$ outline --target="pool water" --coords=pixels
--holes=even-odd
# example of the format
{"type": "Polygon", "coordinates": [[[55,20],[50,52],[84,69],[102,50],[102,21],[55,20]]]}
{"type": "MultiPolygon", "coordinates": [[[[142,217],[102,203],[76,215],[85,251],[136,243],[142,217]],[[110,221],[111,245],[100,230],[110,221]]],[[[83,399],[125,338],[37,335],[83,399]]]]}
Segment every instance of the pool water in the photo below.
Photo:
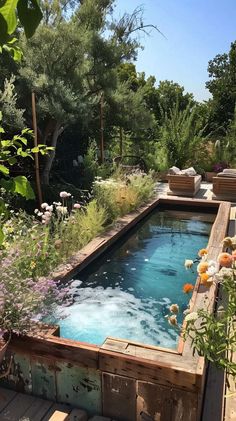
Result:
{"type": "Polygon", "coordinates": [[[206,247],[212,223],[200,220],[199,216],[190,212],[182,216],[181,212],[155,211],[133,229],[109,251],[92,263],[73,280],[69,283],[73,298],[73,304],[67,308],[67,317],[55,321],[60,325],[61,337],[102,345],[107,336],[132,340],[151,345],[157,345],[169,348],[175,348],[178,341],[178,331],[169,325],[166,316],[169,312],[169,305],[176,302],[182,310],[186,309],[190,297],[182,292],[182,288],[185,283],[196,283],[196,272],[184,268],[185,258],[192,259],[196,258],[198,249],[206,247]]]}

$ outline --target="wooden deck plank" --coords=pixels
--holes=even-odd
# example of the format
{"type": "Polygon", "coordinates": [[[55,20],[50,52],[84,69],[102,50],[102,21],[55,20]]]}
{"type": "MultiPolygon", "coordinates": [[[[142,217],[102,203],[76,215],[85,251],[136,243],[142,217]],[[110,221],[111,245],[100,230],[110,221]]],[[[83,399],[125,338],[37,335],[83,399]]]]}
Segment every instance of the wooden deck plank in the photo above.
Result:
{"type": "Polygon", "coordinates": [[[34,397],[30,395],[25,395],[21,393],[18,393],[3,410],[0,416],[0,420],[3,421],[19,421],[21,417],[23,417],[25,413],[27,410],[37,398],[34,397]]]}
{"type": "Polygon", "coordinates": [[[1,387],[0,388],[0,411],[2,411],[13,399],[17,394],[18,393],[12,390],[6,389],[5,389],[1,387]]]}
{"type": "Polygon", "coordinates": [[[54,402],[41,399],[42,398],[37,398],[28,409],[25,413],[23,417],[27,419],[27,421],[41,421],[44,416],[46,415],[49,410],[54,404],[54,402]]]}
{"type": "Polygon", "coordinates": [[[72,408],[69,406],[63,404],[55,403],[53,405],[45,415],[42,419],[41,421],[51,421],[51,418],[53,414],[57,411],[63,412],[69,414],[72,412],[72,408]]]}

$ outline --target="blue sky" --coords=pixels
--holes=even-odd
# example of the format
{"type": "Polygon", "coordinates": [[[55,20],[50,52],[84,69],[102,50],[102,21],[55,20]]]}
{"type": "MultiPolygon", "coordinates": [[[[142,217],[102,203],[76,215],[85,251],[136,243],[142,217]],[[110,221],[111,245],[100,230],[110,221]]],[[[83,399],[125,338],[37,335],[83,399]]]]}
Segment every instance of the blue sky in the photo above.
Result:
{"type": "Polygon", "coordinates": [[[144,23],[153,23],[163,32],[167,39],[163,38],[160,34],[153,30],[150,37],[141,36],[141,43],[145,47],[144,51],[140,51],[136,66],[138,71],[145,71],[146,75],[154,75],[158,81],[168,79],[179,83],[187,92],[192,92],[198,101],[210,98],[209,92],[205,88],[205,83],[208,79],[207,66],[210,59],[214,58],[216,54],[228,52],[232,41],[236,40],[236,0],[116,0],[115,16],[121,16],[123,12],[130,12],[138,6],[143,5],[144,9],[144,23]]]}

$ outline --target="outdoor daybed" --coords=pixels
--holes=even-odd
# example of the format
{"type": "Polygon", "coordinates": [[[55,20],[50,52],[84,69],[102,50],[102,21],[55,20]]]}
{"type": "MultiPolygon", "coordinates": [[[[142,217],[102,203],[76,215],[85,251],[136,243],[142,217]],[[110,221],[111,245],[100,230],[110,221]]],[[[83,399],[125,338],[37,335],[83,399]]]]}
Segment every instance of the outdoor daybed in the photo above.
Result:
{"type": "Polygon", "coordinates": [[[232,201],[230,202],[236,201],[236,169],[225,169],[215,177],[213,177],[213,193],[215,198],[225,200],[232,201]]]}
{"type": "Polygon", "coordinates": [[[169,187],[169,189],[167,193],[169,195],[184,196],[189,197],[194,197],[197,192],[199,191],[201,183],[202,178],[201,175],[196,174],[195,170],[191,168],[191,169],[186,170],[182,171],[176,171],[176,167],[171,167],[173,168],[168,171],[173,172],[177,172],[174,174],[170,174],[167,176],[169,187]],[[195,174],[193,175],[190,174],[195,174]]]}

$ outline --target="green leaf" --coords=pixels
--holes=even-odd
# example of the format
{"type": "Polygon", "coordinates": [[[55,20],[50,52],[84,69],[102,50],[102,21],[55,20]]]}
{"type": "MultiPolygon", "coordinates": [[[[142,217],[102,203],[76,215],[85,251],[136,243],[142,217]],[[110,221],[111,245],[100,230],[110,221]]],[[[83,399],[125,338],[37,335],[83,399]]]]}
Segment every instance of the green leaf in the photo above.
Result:
{"type": "Polygon", "coordinates": [[[0,173],[1,171],[4,175],[8,175],[9,173],[9,169],[4,165],[0,164],[0,173]]]}
{"type": "Polygon", "coordinates": [[[0,244],[1,246],[4,240],[4,234],[1,226],[0,229],[0,244]]]}
{"type": "Polygon", "coordinates": [[[38,153],[40,149],[39,148],[38,146],[31,149],[32,154],[33,153],[38,153]]]}
{"type": "Polygon", "coordinates": [[[2,7],[0,7],[0,13],[5,21],[7,25],[7,32],[9,35],[13,33],[15,31],[17,24],[16,9],[18,0],[5,0],[2,7]]]}
{"type": "Polygon", "coordinates": [[[14,189],[15,187],[14,183],[12,179],[7,180],[3,179],[0,179],[0,184],[5,190],[9,192],[14,193],[14,189]]]}
{"type": "Polygon", "coordinates": [[[34,191],[33,190],[29,182],[25,176],[18,176],[13,178],[14,184],[15,186],[14,191],[27,199],[34,199],[35,197],[34,191]]]}
{"type": "Polygon", "coordinates": [[[19,0],[18,3],[17,7],[19,19],[24,28],[27,39],[28,38],[32,37],[43,16],[37,0],[19,0]]]}

